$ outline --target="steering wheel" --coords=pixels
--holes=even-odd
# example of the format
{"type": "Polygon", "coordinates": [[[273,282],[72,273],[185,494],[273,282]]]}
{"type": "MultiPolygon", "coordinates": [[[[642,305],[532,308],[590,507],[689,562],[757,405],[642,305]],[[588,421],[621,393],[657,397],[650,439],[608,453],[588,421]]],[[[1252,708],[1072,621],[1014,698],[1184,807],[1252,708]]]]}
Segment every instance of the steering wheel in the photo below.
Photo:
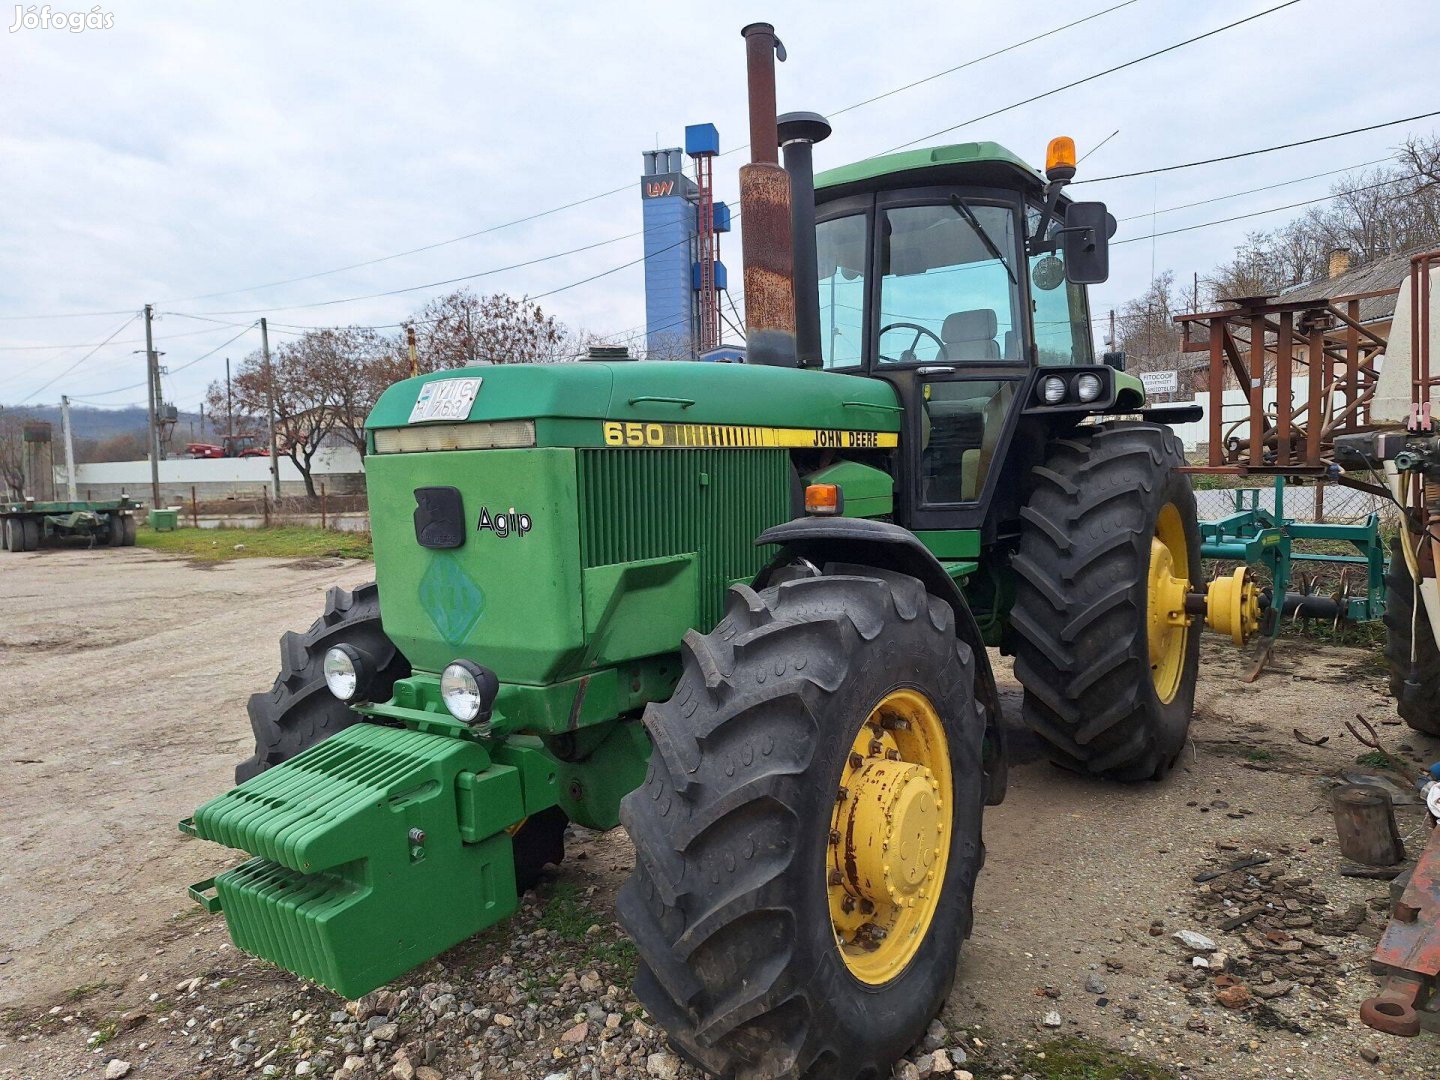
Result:
{"type": "MultiPolygon", "coordinates": [[[[911,329],[916,332],[911,344],[902,354],[902,358],[907,355],[913,360],[914,351],[922,336],[927,336],[934,340],[938,348],[937,359],[944,359],[945,345],[942,339],[928,328],[914,322],[895,322],[882,327],[879,333],[879,337],[895,329],[911,329]]],[[[879,358],[892,363],[907,362],[887,356],[882,353],[879,358]]]]}

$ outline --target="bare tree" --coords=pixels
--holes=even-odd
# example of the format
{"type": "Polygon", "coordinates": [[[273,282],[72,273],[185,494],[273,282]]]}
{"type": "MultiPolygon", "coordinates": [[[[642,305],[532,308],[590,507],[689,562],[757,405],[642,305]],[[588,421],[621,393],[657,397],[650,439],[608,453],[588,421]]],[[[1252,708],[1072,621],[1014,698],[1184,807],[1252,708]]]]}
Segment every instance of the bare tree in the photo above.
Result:
{"type": "MultiPolygon", "coordinates": [[[[302,476],[309,496],[317,495],[313,475],[315,454],[339,421],[343,409],[336,397],[334,371],[339,360],[345,331],[321,330],[310,332],[274,351],[269,366],[258,351],[244,357],[230,384],[236,409],[251,415],[266,416],[273,403],[278,450],[290,458],[302,476]]],[[[225,386],[218,381],[211,384],[206,395],[211,408],[224,401],[225,386]]]]}
{"type": "Polygon", "coordinates": [[[24,493],[24,453],[23,432],[24,424],[29,418],[28,414],[10,409],[0,408],[0,491],[12,497],[21,497],[24,493]]]}
{"type": "Polygon", "coordinates": [[[316,377],[327,384],[326,396],[333,406],[333,433],[362,455],[366,452],[365,420],[387,386],[410,375],[409,360],[402,339],[384,337],[367,328],[347,328],[342,330],[325,331],[326,340],[313,342],[316,377]]]}
{"type": "Polygon", "coordinates": [[[1182,336],[1173,322],[1173,316],[1185,310],[1188,305],[1175,287],[1173,271],[1167,270],[1155,276],[1146,292],[1122,305],[1117,315],[1116,339],[1114,346],[1124,351],[1135,362],[1130,366],[1136,371],[1147,370],[1144,361],[1179,350],[1182,336]]]}
{"type": "Polygon", "coordinates": [[[501,294],[479,296],[464,288],[434,299],[418,312],[414,321],[420,372],[459,367],[474,361],[487,360],[496,363],[548,363],[569,359],[574,350],[569,330],[532,301],[501,294]]]}

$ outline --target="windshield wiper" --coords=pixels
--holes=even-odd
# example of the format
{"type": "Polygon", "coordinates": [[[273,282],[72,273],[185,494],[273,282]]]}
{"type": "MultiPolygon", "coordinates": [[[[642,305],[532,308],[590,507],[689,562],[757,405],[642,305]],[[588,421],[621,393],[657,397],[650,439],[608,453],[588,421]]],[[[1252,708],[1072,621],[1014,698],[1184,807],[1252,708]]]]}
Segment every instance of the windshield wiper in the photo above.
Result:
{"type": "Polygon", "coordinates": [[[952,207],[970,226],[989,252],[1005,269],[1012,283],[1018,287],[1017,277],[999,248],[985,230],[968,204],[957,195],[952,194],[950,200],[952,207]]]}

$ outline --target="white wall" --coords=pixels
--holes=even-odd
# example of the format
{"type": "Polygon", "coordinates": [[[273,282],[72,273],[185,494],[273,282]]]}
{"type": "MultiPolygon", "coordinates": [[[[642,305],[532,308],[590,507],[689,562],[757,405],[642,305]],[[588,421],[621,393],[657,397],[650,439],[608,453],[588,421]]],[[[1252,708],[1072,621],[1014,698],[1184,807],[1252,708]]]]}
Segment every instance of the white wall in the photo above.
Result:
{"type": "MultiPolygon", "coordinates": [[[[201,497],[223,497],[229,494],[258,496],[272,482],[269,457],[210,459],[195,459],[186,457],[161,460],[158,471],[164,498],[188,498],[192,486],[201,497]]],[[[77,490],[82,499],[88,489],[96,499],[116,497],[121,491],[149,500],[151,473],[149,460],[118,462],[96,462],[77,465],[77,490]]],[[[313,474],[317,487],[323,481],[331,493],[363,492],[363,459],[352,447],[323,447],[313,460],[313,474]]],[[[282,491],[287,495],[304,493],[303,478],[289,458],[282,455],[278,460],[282,491]]],[[[65,471],[62,463],[55,471],[56,492],[65,491],[65,471]]]]}

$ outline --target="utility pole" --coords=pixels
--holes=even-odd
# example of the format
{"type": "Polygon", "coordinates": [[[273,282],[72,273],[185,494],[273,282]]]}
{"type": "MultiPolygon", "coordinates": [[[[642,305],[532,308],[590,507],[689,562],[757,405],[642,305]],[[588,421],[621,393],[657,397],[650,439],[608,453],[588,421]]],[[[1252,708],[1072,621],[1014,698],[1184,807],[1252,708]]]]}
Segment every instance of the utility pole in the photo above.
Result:
{"type": "Polygon", "coordinates": [[[413,325],[407,328],[407,335],[408,353],[410,365],[410,373],[412,377],[418,376],[418,362],[415,331],[413,325]]]}
{"type": "Polygon", "coordinates": [[[227,356],[226,361],[226,436],[233,436],[233,405],[231,379],[231,369],[230,360],[227,356]]]}
{"type": "Polygon", "coordinates": [[[275,399],[273,375],[270,349],[268,341],[268,327],[266,318],[262,317],[259,321],[261,333],[262,349],[267,390],[267,407],[269,427],[269,440],[270,458],[274,497],[278,501],[281,495],[281,489],[275,421],[275,399]]]}
{"type": "Polygon", "coordinates": [[[67,489],[69,501],[73,503],[78,501],[77,485],[73,443],[73,431],[71,422],[69,400],[68,396],[61,395],[61,406],[62,432],[64,444],[67,474],[67,489]]]}
{"type": "Polygon", "coordinates": [[[147,368],[149,439],[149,453],[152,483],[152,509],[160,508],[159,451],[160,440],[158,420],[158,403],[160,392],[160,383],[158,357],[153,346],[152,323],[152,305],[148,304],[144,308],[147,368]]]}

